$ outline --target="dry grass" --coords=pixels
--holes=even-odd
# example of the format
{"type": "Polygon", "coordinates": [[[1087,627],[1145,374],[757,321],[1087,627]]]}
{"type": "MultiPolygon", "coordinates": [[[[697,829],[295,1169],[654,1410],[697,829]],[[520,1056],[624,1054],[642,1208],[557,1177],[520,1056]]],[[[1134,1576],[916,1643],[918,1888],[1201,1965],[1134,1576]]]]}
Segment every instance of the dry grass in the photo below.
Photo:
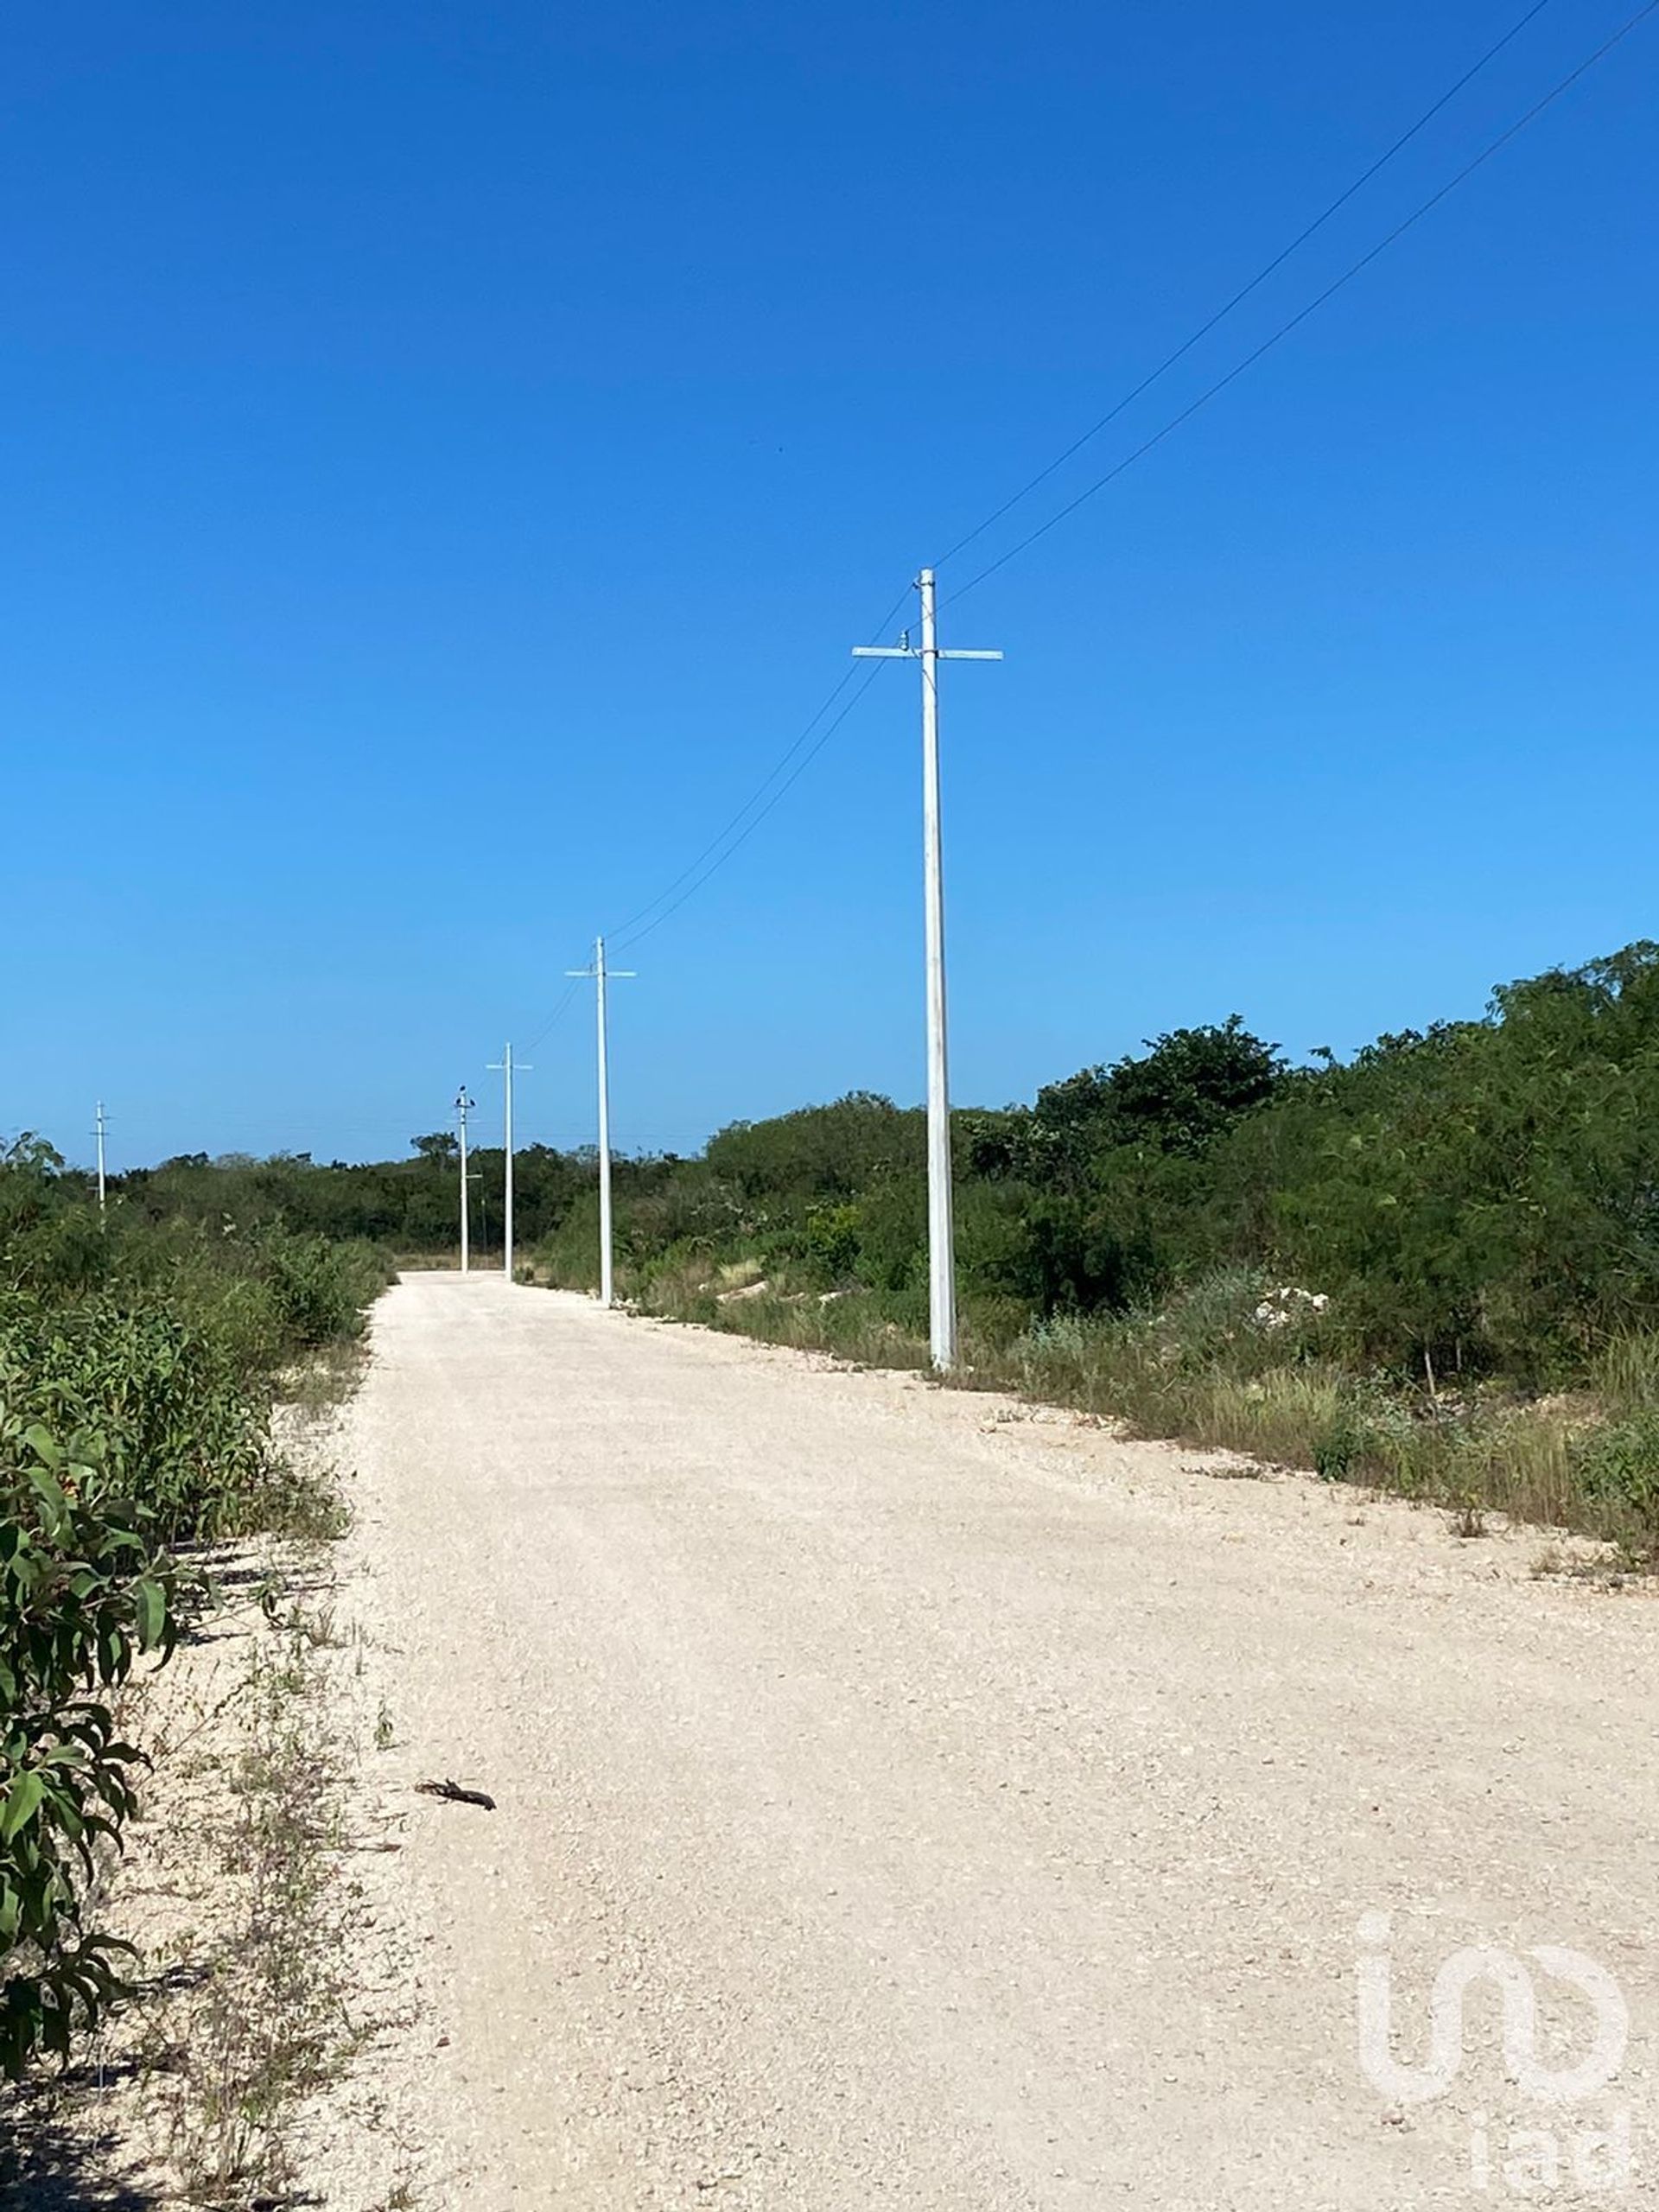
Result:
{"type": "Polygon", "coordinates": [[[287,2124],[300,2103],[346,2063],[359,2035],[349,2009],[350,1906],[342,1876],[348,1759],[327,1713],[324,1624],[296,1607],[278,1636],[252,1653],[245,1681],[245,1745],[230,1769],[226,1811],[216,1839],[220,1879],[237,1903],[230,1930],[209,1960],[177,2050],[170,2157],[188,2201],[210,2206],[289,2197],[299,2180],[287,2124]]]}
{"type": "MultiPolygon", "coordinates": [[[[1239,1270],[1209,1278],[1155,1314],[1099,1318],[1061,1317],[1033,1326],[1012,1343],[966,1326],[957,1387],[1000,1389],[1120,1423],[1136,1434],[1236,1452],[1269,1464],[1363,1484],[1443,1508],[1461,1538],[1484,1534],[1489,1515],[1612,1541],[1631,1567],[1659,1557],[1659,1457],[1647,1475],[1648,1423],[1659,1456],[1659,1339],[1630,1337],[1610,1344],[1597,1363],[1591,1389],[1527,1402],[1491,1393],[1459,1400],[1356,1374],[1319,1351],[1315,1333],[1265,1332],[1251,1320],[1262,1291],[1256,1278],[1239,1270]]],[[[655,1273],[640,1302],[646,1311],[877,1368],[926,1370],[925,1338],[882,1316],[870,1293],[825,1295],[772,1285],[757,1295],[731,1296],[758,1281],[759,1266],[736,1262],[715,1274],[687,1268],[655,1273]]]]}
{"type": "Polygon", "coordinates": [[[350,1397],[360,1380],[367,1358],[367,1347],[361,1338],[340,1341],[312,1352],[279,1378],[279,1395],[282,1401],[295,1407],[302,1416],[314,1420],[350,1397]]]}
{"type": "Polygon", "coordinates": [[[143,1955],[140,1993],[73,2069],[0,2100],[0,2199],[21,2202],[197,2205],[236,2212],[308,2201],[300,2132],[315,2093],[346,2079],[353,2059],[385,2022],[367,2010],[359,1986],[363,1904],[348,1820],[358,1762],[345,1675],[362,1656],[341,1625],[329,1543],[346,1525],[337,1479],[321,1446],[320,1420],[358,1376],[355,1352],[313,1377],[297,1370],[278,1414],[286,1448],[276,1535],[206,1559],[216,1599],[168,1669],[132,1689],[156,1761],[139,1821],[111,1888],[116,1924],[143,1955]]]}

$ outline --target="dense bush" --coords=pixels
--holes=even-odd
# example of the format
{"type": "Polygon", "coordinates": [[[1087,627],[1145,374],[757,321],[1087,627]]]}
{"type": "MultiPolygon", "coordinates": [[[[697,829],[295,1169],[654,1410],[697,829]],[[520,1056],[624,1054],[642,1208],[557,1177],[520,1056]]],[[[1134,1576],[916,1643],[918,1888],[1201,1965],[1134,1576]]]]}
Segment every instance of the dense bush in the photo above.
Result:
{"type": "MultiPolygon", "coordinates": [[[[1167,1033],[1135,1054],[1042,1088],[1032,1107],[958,1111],[954,1122],[959,1296],[972,1368],[1174,1433],[1295,1459],[1333,1478],[1377,1479],[1421,1496],[1471,1497],[1659,1546],[1659,947],[1639,943],[1609,958],[1498,988],[1484,1017],[1384,1037],[1344,1064],[1326,1052],[1298,1068],[1238,1020],[1167,1033]],[[1286,1288],[1319,1296],[1318,1327],[1258,1328],[1236,1303],[1286,1288]],[[1519,1418],[1533,1396],[1585,1390],[1599,1419],[1519,1418]]],[[[659,1310],[868,1357],[913,1357],[925,1319],[925,1117],[864,1093],[718,1135],[699,1160],[619,1162],[616,1187],[620,1287],[659,1310]]],[[[579,1198],[537,1255],[553,1281],[591,1284],[596,1228],[589,1199],[579,1198]]]]}
{"type": "Polygon", "coordinates": [[[132,1806],[141,1753],[118,1734],[115,1700],[138,1655],[168,1656],[183,1607],[203,1601],[206,1585],[187,1561],[191,1546],[268,1526],[293,1496],[270,1447],[268,1415],[280,1369],[308,1349],[353,1335],[386,1269],[372,1248],[292,1231],[273,1218],[250,1226],[118,1210],[103,1224],[48,1147],[25,1140],[0,1160],[0,2067],[15,2074],[38,2051],[66,2051],[75,2025],[93,2022],[120,1987],[118,1948],[85,1921],[98,1849],[115,1843],[132,1806]]]}
{"type": "Polygon", "coordinates": [[[1629,1512],[1653,1540],[1659,1539],[1659,1408],[1645,1405],[1625,1417],[1590,1431],[1577,1440],[1575,1454],[1579,1480],[1588,1496],[1629,1512]]]}
{"type": "Polygon", "coordinates": [[[118,1738],[110,1697],[141,1650],[166,1655],[176,1629],[176,1573],[162,1538],[162,1514],[147,1496],[149,1462],[141,1446],[92,1392],[23,1364],[28,1338],[0,1330],[0,2067],[15,2075],[36,2050],[67,2053],[73,2025],[95,2017],[120,1985],[111,1942],[83,1924],[80,1901],[100,1840],[114,1840],[132,1807],[137,1751],[118,1738]]]}
{"type": "MultiPolygon", "coordinates": [[[[955,1123],[960,1290],[965,1313],[1005,1338],[1034,1318],[1130,1311],[1222,1267],[1245,1267],[1330,1294],[1332,1356],[1420,1381],[1496,1374],[1532,1388],[1573,1382],[1619,1332],[1659,1330],[1659,948],[1642,943],[1608,959],[1498,988],[1485,1018],[1384,1037],[1344,1065],[1325,1052],[1298,1069],[1238,1021],[1168,1033],[1134,1055],[1042,1089],[1033,1107],[958,1112],[955,1123]]],[[[704,1262],[703,1274],[754,1258],[779,1290],[865,1289],[893,1319],[912,1311],[926,1256],[923,1116],[866,1093],[723,1133],[697,1161],[618,1163],[617,1214],[623,1283],[640,1292],[667,1259],[704,1262]]],[[[587,1267],[592,1217],[567,1215],[546,1255],[556,1274],[587,1267]]]]}

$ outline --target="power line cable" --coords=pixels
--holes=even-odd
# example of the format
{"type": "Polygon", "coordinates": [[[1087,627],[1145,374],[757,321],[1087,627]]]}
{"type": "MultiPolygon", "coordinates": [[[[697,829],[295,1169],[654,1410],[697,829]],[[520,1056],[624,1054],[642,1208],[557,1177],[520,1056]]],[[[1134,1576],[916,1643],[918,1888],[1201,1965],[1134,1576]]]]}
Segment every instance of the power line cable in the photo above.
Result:
{"type": "Polygon", "coordinates": [[[734,855],[775,809],[863,698],[886,664],[879,660],[870,664],[868,674],[773,795],[726,849],[652,921],[617,942],[617,950],[629,950],[658,928],[707,882],[734,855]]]}
{"type": "Polygon", "coordinates": [[[1550,0],[1535,0],[1535,3],[1381,155],[1189,336],[1055,458],[952,545],[932,564],[937,571],[1018,505],[1113,423],[1245,301],[1390,162],[1550,4],[1550,0]]]}
{"type": "MultiPolygon", "coordinates": [[[[1185,340],[1064,451],[954,544],[933,565],[938,569],[986,532],[1084,448],[1207,336],[1383,169],[1550,4],[1550,0],[1533,0],[1533,3],[1373,162],[1185,340]]],[[[842,721],[866,683],[775,792],[772,791],[854,679],[850,671],[841,677],[750,798],[674,880],[609,934],[619,950],[642,940],[680,907],[746,842],[842,721]]],[[[1501,138],[1463,173],[1254,353],[1113,471],[950,596],[957,599],[1030,544],[1225,387],[1408,229],[1503,143],[1501,138]]],[[[880,636],[909,595],[906,590],[872,628],[880,636]]],[[[1569,78],[1533,112],[1538,112],[1574,79],[1569,78]]],[[[1599,53],[1581,67],[1575,77],[1600,58],[1599,53]]],[[[1533,118],[1529,114],[1505,138],[1533,118]]]]}
{"type": "MultiPolygon", "coordinates": [[[[617,951],[642,940],[664,922],[726,863],[776,807],[842,724],[880,670],[881,663],[874,663],[865,678],[803,758],[757,813],[753,810],[860,671],[856,665],[846,672],[762,783],[722,830],[665,889],[607,938],[617,951]],[[643,927],[634,927],[659,906],[664,910],[643,927]],[[728,845],[731,833],[753,815],[728,845]]],[[[582,979],[573,978],[543,1026],[523,1049],[527,1052],[536,1050],[557,1025],[576,994],[582,979]]],[[[874,633],[883,632],[908,596],[908,587],[874,626],[874,633]]]]}
{"type": "MultiPolygon", "coordinates": [[[[747,802],[672,882],[616,930],[607,932],[607,941],[618,951],[649,935],[690,898],[745,842],[766,817],[840,727],[868,686],[868,679],[834,719],[795,770],[724,851],[719,850],[785,769],[829,710],[861,671],[855,666],[844,674],[747,802]],[[660,906],[664,910],[644,928],[635,927],[660,906]],[[718,853],[710,867],[702,866],[718,853]],[[672,895],[686,886],[680,898],[672,895]]],[[[543,1027],[523,1049],[527,1052],[537,1049],[558,1023],[580,987],[573,979],[543,1027]]],[[[895,600],[874,626],[876,633],[885,630],[908,595],[908,590],[895,600]]]]}
{"type": "Polygon", "coordinates": [[[1659,0],[1646,0],[1611,35],[1359,258],[1224,374],[1102,475],[950,594],[953,604],[1027,550],[1204,409],[1418,224],[1589,73],[1659,7],[1659,0]]]}
{"type": "MultiPolygon", "coordinates": [[[[1646,3],[1597,48],[1384,237],[1224,374],[1095,481],[949,595],[958,601],[1037,542],[1194,416],[1357,276],[1544,112],[1659,8],[1659,0],[1646,3]]],[[[1042,485],[1207,336],[1394,159],[1541,13],[1550,0],[1535,3],[1357,178],[1179,346],[1064,451],[938,558],[936,569],[953,558],[1042,485]]],[[[677,877],[608,935],[618,951],[641,942],[679,910],[749,839],[833,737],[880,672],[879,662],[803,754],[803,749],[854,680],[855,671],[843,674],[747,801],[677,877]]],[[[881,634],[908,597],[908,586],[874,626],[873,634],[881,634]]],[[[551,1030],[570,1001],[568,991],[528,1051],[551,1030]]]]}
{"type": "Polygon", "coordinates": [[[762,783],[709,843],[664,890],[609,933],[620,945],[634,927],[669,899],[687,881],[742,821],[786,766],[850,682],[856,671],[849,670],[836,683],[762,783]]]}
{"type": "MultiPolygon", "coordinates": [[[[745,820],[766,796],[859,672],[851,667],[839,679],[778,761],[745,803],[699,854],[665,888],[607,935],[620,948],[627,942],[635,942],[648,931],[636,931],[636,927],[658,907],[673,899],[669,912],[684,902],[672,895],[688,882],[745,820]]],[[[906,588],[872,627],[872,635],[881,635],[908,598],[910,587],[906,588]]],[[[749,826],[751,830],[772,810],[772,804],[784,794],[781,789],[749,826]]],[[[734,852],[750,833],[747,829],[730,848],[734,852]]],[[[830,726],[830,735],[845,718],[844,711],[830,726]]],[[[810,761],[823,748],[820,743],[807,757],[810,761]]],[[[796,779],[792,775],[782,788],[786,791],[796,779]]],[[[705,874],[698,881],[708,880],[705,874]]]]}
{"type": "Polygon", "coordinates": [[[545,1039],[557,1024],[575,995],[579,985],[573,980],[569,985],[544,1025],[522,1050],[527,1052],[536,1050],[545,1039]]]}

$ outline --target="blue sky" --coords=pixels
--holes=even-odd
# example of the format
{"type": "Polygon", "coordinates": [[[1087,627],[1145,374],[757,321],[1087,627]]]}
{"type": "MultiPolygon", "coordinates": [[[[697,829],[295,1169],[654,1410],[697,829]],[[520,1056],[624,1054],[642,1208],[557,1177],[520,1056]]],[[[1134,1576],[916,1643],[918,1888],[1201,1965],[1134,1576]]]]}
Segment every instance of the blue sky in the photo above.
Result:
{"type": "MultiPolygon", "coordinates": [[[[0,1129],[41,1128],[80,1158],[102,1094],[118,1162],[206,1147],[383,1155],[439,1124],[461,1078],[494,1112],[487,1062],[542,1030],[587,942],[662,890],[750,794],[909,578],[1098,416],[1366,164],[1522,12],[1522,5],[1120,4],[681,5],[86,4],[13,23],[1,100],[6,263],[0,651],[13,950],[0,1017],[0,1129]]],[[[1588,52],[1633,5],[1558,0],[1318,239],[1018,514],[941,572],[946,642],[1004,647],[1005,665],[948,671],[944,716],[955,1091],[999,1103],[1166,1027],[1234,1011],[1295,1052],[1480,1007],[1491,982],[1658,933],[1654,204],[1659,17],[1257,368],[1111,488],[953,607],[972,570],[1203,389],[1588,52]]],[[[641,976],[616,990],[615,1122],[624,1142],[685,1147],[719,1123],[867,1086],[912,1100],[921,1087],[917,710],[912,671],[892,667],[730,865],[625,959],[641,976]]],[[[590,1007],[575,1001],[530,1057],[520,1128],[563,1142],[592,1133],[590,1007]]]]}

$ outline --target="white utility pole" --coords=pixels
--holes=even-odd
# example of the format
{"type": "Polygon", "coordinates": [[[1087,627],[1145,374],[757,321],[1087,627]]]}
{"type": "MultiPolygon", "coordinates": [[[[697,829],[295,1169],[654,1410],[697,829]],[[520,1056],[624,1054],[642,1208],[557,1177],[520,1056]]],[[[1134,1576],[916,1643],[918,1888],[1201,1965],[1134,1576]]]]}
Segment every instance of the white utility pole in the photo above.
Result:
{"type": "Polygon", "coordinates": [[[474,1106],[464,1085],[458,1090],[454,1104],[459,1121],[461,1270],[464,1275],[469,1271],[468,1116],[474,1106]]]}
{"type": "Polygon", "coordinates": [[[97,1180],[98,1203],[101,1219],[106,1215],[105,1133],[106,1121],[103,1101],[98,1100],[96,1109],[95,1129],[97,1146],[97,1180]]]}
{"type": "MultiPolygon", "coordinates": [[[[511,1042],[505,1044],[503,1062],[490,1065],[491,1071],[504,1073],[504,1275],[509,1285],[513,1281],[514,1220],[514,1172],[513,1084],[515,1065],[511,1042]]],[[[519,1071],[531,1071],[526,1064],[519,1071]]]]}
{"type": "Polygon", "coordinates": [[[571,978],[595,981],[597,1012],[597,1066],[601,1273],[601,1303],[607,1308],[613,1305],[613,1271],[608,1082],[607,981],[632,978],[635,972],[607,969],[603,936],[595,939],[594,963],[590,969],[566,971],[571,978]]]}
{"type": "Polygon", "coordinates": [[[935,577],[932,569],[922,569],[917,582],[920,601],[920,647],[911,646],[907,632],[899,647],[855,647],[856,658],[913,658],[921,663],[927,1051],[927,1103],[931,1352],[935,1370],[947,1372],[957,1363],[957,1344],[944,919],[938,671],[939,659],[1001,660],[1001,651],[939,648],[937,640],[935,577]]]}

